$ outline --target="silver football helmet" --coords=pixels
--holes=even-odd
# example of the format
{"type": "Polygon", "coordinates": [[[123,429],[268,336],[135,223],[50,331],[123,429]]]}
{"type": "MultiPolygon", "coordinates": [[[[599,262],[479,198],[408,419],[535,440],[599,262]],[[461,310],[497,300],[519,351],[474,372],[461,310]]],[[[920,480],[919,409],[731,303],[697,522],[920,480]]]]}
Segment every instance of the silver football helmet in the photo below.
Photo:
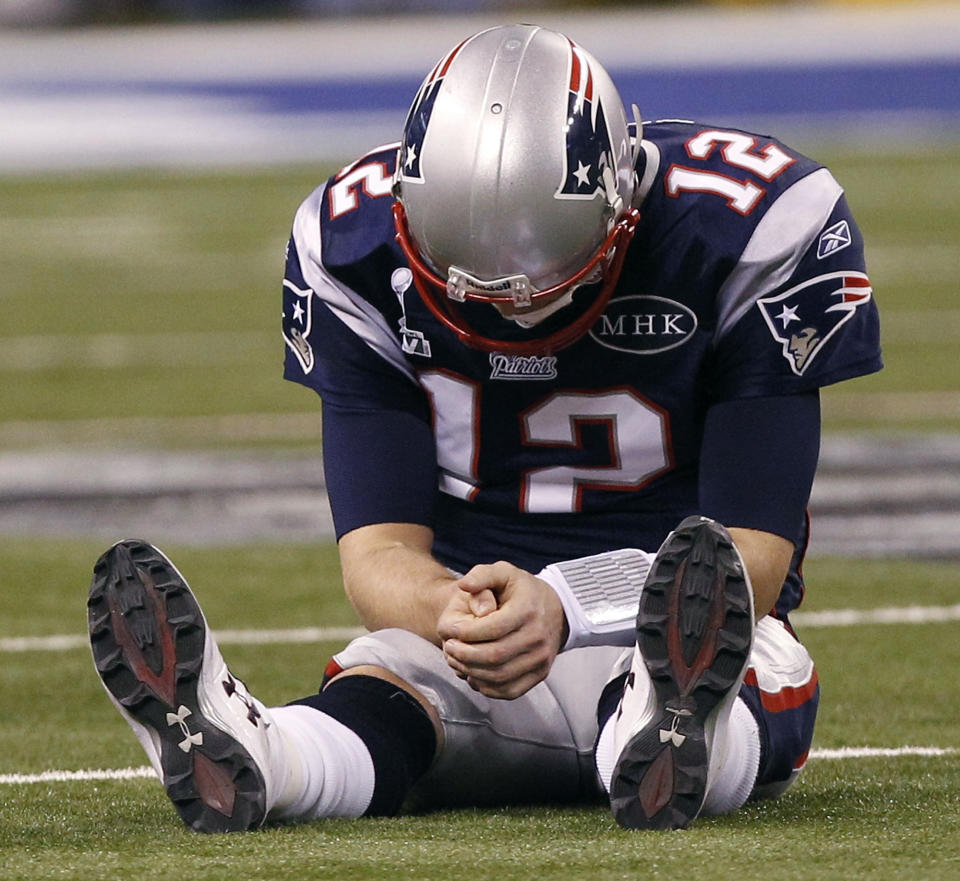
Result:
{"type": "Polygon", "coordinates": [[[631,207],[636,185],[635,160],[641,135],[631,138],[622,102],[608,74],[591,55],[560,33],[527,24],[492,28],[467,39],[441,59],[422,84],[406,120],[394,184],[396,235],[409,261],[420,294],[436,316],[469,346],[490,351],[538,353],[559,349],[583,335],[602,312],[618,278],[627,246],[640,216],[631,207]],[[467,302],[491,303],[526,328],[571,303],[575,289],[590,285],[591,295],[570,308],[570,321],[545,335],[506,340],[484,335],[469,323],[467,302]]]}

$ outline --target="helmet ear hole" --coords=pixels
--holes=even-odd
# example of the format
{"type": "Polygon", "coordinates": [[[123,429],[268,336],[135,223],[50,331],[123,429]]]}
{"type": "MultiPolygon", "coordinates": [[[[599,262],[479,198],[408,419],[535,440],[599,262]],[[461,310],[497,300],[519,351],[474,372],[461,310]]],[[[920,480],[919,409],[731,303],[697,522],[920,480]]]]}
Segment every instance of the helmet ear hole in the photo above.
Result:
{"type": "Polygon", "coordinates": [[[405,212],[402,232],[423,266],[442,281],[443,299],[491,301],[505,297],[517,308],[536,308],[538,295],[578,278],[583,285],[586,266],[597,268],[597,256],[632,205],[636,179],[634,164],[636,150],[619,94],[600,62],[560,33],[528,24],[492,28],[470,37],[442,58],[424,81],[409,112],[398,154],[393,193],[405,212]]]}

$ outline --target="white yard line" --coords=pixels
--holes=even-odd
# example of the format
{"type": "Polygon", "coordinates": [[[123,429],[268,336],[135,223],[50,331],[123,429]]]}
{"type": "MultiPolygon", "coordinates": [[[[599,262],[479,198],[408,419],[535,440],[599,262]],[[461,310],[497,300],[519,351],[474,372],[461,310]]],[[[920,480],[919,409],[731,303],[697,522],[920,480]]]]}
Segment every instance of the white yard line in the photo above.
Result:
{"type": "Polygon", "coordinates": [[[835,627],[880,624],[930,623],[960,620],[960,603],[949,606],[917,606],[864,609],[828,610],[817,612],[793,612],[790,617],[791,623],[801,628],[835,627]]]}
{"type": "MultiPolygon", "coordinates": [[[[960,603],[949,606],[915,606],[866,609],[844,609],[815,612],[796,612],[791,615],[791,622],[798,627],[807,628],[839,627],[878,624],[934,623],[960,620],[960,603]]],[[[365,630],[358,627],[307,627],[266,630],[252,629],[229,629],[214,631],[218,642],[223,645],[303,644],[329,641],[345,642],[364,634],[365,630]]],[[[61,634],[45,636],[0,638],[0,653],[16,653],[32,651],[55,652],[85,648],[89,642],[84,634],[61,634]]]]}
{"type": "MultiPolygon", "coordinates": [[[[0,775],[0,785],[22,785],[78,781],[99,782],[116,780],[151,779],[157,775],[149,765],[117,769],[52,770],[31,774],[12,773],[0,775]]],[[[809,754],[810,761],[875,758],[930,757],[938,758],[958,755],[960,749],[916,746],[903,746],[894,748],[860,747],[845,747],[837,749],[812,749],[809,754]]]]}
{"type": "Polygon", "coordinates": [[[0,785],[33,784],[52,782],[124,780],[155,777],[155,773],[149,765],[140,767],[116,769],[94,769],[70,771],[64,770],[54,770],[31,774],[19,774],[15,773],[0,775],[0,785]]]}
{"type": "Polygon", "coordinates": [[[835,760],[869,758],[892,758],[916,756],[925,757],[937,757],[952,756],[960,753],[960,749],[951,747],[944,748],[903,746],[895,748],[851,747],[844,747],[836,749],[814,749],[810,751],[809,758],[816,760],[835,760]]]}
{"type": "MultiPolygon", "coordinates": [[[[328,641],[347,642],[368,632],[358,627],[308,627],[302,628],[263,630],[252,629],[236,630],[219,630],[214,633],[220,645],[250,645],[314,643],[328,641]]],[[[61,634],[48,636],[30,637],[12,637],[0,638],[0,652],[13,653],[32,651],[55,652],[87,648],[88,636],[79,634],[61,634]]]]}

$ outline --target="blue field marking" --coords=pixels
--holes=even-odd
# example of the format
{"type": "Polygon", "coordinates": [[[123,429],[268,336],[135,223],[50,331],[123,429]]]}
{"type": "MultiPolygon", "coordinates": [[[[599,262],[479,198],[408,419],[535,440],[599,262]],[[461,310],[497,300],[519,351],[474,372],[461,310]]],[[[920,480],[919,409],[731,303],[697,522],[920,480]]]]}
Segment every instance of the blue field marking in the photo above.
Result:
{"type": "MultiPolygon", "coordinates": [[[[644,118],[775,114],[902,113],[935,112],[960,117],[960,60],[921,61],[834,65],[796,65],[667,70],[659,67],[610,70],[625,101],[640,103],[644,118]]],[[[361,114],[388,111],[405,112],[420,83],[420,76],[389,75],[287,79],[235,79],[222,81],[143,79],[86,79],[34,81],[8,87],[2,91],[41,100],[57,97],[84,99],[114,97],[127,99],[169,97],[220,102],[262,114],[309,115],[321,113],[361,114]]]]}
{"type": "MultiPolygon", "coordinates": [[[[476,16],[439,15],[432,19],[405,18],[247,23],[221,27],[87,28],[69,32],[0,32],[0,121],[0,173],[134,166],[214,167],[220,165],[347,161],[376,145],[395,140],[423,76],[450,46],[479,25],[476,16]]],[[[592,10],[572,11],[551,21],[604,60],[627,103],[637,103],[644,119],[687,118],[708,125],[773,133],[799,148],[834,139],[878,149],[899,149],[923,141],[952,144],[960,140],[960,7],[949,4],[880,7],[866,11],[788,3],[789,8],[746,11],[694,7],[652,12],[642,8],[599,14],[592,10]]]]}

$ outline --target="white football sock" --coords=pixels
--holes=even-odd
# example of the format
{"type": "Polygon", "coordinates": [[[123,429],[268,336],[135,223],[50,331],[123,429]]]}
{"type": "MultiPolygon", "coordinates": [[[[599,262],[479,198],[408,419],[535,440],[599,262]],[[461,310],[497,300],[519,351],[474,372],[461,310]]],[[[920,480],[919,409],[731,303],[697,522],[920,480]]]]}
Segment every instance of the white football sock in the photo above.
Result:
{"type": "Polygon", "coordinates": [[[743,805],[751,794],[759,767],[761,749],[758,725],[754,716],[742,699],[738,696],[733,704],[725,724],[719,723],[711,754],[708,788],[701,811],[701,815],[720,815],[730,813],[743,805]]]}
{"type": "Polygon", "coordinates": [[[287,762],[294,771],[289,775],[286,790],[279,795],[269,814],[270,820],[294,820],[307,821],[323,817],[360,817],[367,808],[373,796],[375,779],[373,763],[366,746],[356,733],[328,715],[311,707],[299,705],[270,708],[272,722],[279,727],[288,745],[287,762]]]}

